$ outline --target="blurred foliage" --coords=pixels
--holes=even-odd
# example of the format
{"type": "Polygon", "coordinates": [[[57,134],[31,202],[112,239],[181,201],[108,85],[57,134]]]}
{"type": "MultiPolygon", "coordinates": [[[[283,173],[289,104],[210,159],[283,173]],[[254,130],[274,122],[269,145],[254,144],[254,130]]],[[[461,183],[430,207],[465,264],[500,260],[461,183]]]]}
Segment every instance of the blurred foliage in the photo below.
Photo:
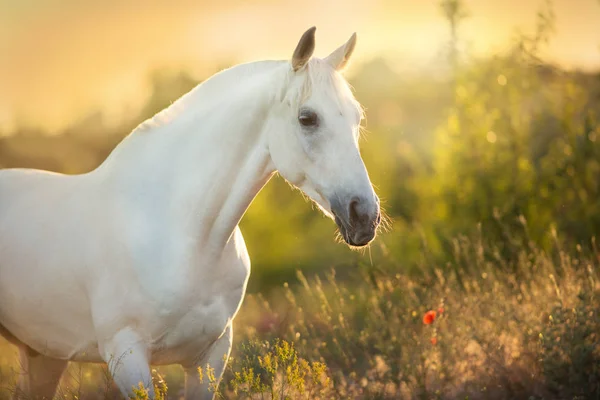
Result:
{"type": "MultiPolygon", "coordinates": [[[[531,35],[517,34],[509,51],[491,58],[477,59],[460,51],[460,22],[469,15],[461,1],[445,0],[440,3],[442,13],[449,22],[449,50],[439,64],[447,66],[445,74],[421,73],[401,74],[385,59],[374,59],[362,65],[348,78],[367,111],[366,134],[361,150],[371,177],[393,222],[392,232],[381,235],[367,252],[350,252],[342,243],[334,244],[335,228],[333,223],[320,215],[281,179],[277,177],[258,195],[241,223],[253,262],[251,289],[295,278],[295,269],[316,270],[333,266],[344,267],[378,261],[389,254],[393,256],[392,268],[421,269],[426,263],[447,261],[453,252],[452,238],[461,233],[471,234],[477,225],[508,259],[518,253],[507,232],[517,231],[545,249],[550,245],[553,229],[586,247],[600,227],[600,74],[563,70],[539,60],[539,51],[552,37],[554,16],[550,2],[539,13],[535,32],[531,35]],[[528,220],[527,231],[520,224],[523,218],[528,220]]],[[[86,172],[98,166],[119,141],[138,124],[166,106],[199,82],[184,72],[158,71],[150,75],[151,95],[138,113],[116,127],[108,127],[99,111],[77,121],[58,135],[22,128],[9,135],[0,136],[0,167],[32,167],[68,173],[86,172]]]]}

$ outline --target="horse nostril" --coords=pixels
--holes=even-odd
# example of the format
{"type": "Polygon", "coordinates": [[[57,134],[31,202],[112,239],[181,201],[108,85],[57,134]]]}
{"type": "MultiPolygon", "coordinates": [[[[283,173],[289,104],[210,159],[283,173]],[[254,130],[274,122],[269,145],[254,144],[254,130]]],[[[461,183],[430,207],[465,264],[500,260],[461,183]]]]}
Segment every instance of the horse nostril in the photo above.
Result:
{"type": "Polygon", "coordinates": [[[351,222],[353,222],[359,220],[360,216],[359,205],[360,207],[360,198],[355,196],[351,200],[349,204],[349,218],[351,222]]]}

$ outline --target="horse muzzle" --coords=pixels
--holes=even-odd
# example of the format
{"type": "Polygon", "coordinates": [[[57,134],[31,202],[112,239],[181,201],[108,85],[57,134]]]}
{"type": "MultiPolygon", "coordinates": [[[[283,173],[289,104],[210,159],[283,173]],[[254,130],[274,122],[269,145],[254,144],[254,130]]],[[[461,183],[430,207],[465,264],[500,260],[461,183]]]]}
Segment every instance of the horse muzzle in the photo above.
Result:
{"type": "Polygon", "coordinates": [[[372,198],[357,196],[348,197],[348,201],[330,200],[331,210],[335,218],[335,221],[344,240],[347,244],[357,247],[362,247],[367,245],[375,238],[377,230],[381,220],[379,200],[374,194],[372,198]]]}

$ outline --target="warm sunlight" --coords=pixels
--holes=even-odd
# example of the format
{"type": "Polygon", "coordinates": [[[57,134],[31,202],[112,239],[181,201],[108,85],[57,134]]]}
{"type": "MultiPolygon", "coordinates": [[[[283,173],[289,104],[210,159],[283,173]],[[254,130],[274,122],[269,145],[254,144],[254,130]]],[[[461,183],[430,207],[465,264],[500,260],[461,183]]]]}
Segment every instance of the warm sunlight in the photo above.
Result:
{"type": "MultiPolygon", "coordinates": [[[[316,52],[322,55],[354,30],[358,32],[360,46],[354,66],[381,54],[398,62],[398,68],[405,70],[425,70],[435,66],[447,32],[437,1],[391,0],[324,1],[310,0],[302,2],[262,0],[248,1],[191,1],[171,2],[147,1],[109,2],[32,0],[24,2],[0,1],[0,47],[4,61],[0,63],[0,86],[5,88],[0,103],[0,128],[5,133],[20,125],[56,130],[82,117],[93,109],[103,109],[109,122],[115,123],[137,108],[149,92],[147,77],[152,70],[162,68],[187,69],[200,79],[216,68],[239,62],[265,58],[288,58],[290,45],[301,31],[314,24],[318,27],[320,41],[316,52]]],[[[559,0],[554,2],[557,16],[555,37],[545,53],[550,59],[570,67],[590,68],[600,65],[600,6],[593,0],[559,0]]],[[[471,0],[466,2],[470,13],[461,31],[467,50],[475,54],[485,54],[503,49],[515,28],[530,30],[535,20],[535,12],[543,5],[543,0],[471,0]]]]}
{"type": "Polygon", "coordinates": [[[600,399],[600,0],[0,0],[0,400],[64,399],[93,400],[178,400],[370,399],[393,400],[600,399]]]}

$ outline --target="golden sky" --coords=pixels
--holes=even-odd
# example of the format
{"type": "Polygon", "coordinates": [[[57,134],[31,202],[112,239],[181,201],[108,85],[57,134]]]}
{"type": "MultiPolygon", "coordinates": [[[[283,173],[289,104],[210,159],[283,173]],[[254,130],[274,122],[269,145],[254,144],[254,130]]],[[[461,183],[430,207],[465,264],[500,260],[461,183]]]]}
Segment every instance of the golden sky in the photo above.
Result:
{"type": "MultiPolygon", "coordinates": [[[[282,59],[290,56],[299,37],[311,25],[317,26],[317,55],[324,56],[347,39],[352,32],[358,32],[358,42],[353,61],[355,66],[377,55],[389,56],[400,69],[425,69],[447,38],[447,28],[439,10],[439,0],[190,0],[0,0],[0,129],[9,130],[16,122],[57,130],[93,109],[102,109],[115,121],[137,106],[147,94],[147,73],[156,68],[187,69],[199,78],[222,64],[270,58],[282,59]]],[[[547,58],[569,67],[595,68],[600,66],[600,0],[554,0],[554,7],[557,17],[557,32],[546,52],[547,58]]],[[[544,0],[465,0],[470,16],[465,22],[461,33],[474,53],[481,54],[502,50],[517,27],[529,32],[534,27],[536,14],[544,0]]]]}

